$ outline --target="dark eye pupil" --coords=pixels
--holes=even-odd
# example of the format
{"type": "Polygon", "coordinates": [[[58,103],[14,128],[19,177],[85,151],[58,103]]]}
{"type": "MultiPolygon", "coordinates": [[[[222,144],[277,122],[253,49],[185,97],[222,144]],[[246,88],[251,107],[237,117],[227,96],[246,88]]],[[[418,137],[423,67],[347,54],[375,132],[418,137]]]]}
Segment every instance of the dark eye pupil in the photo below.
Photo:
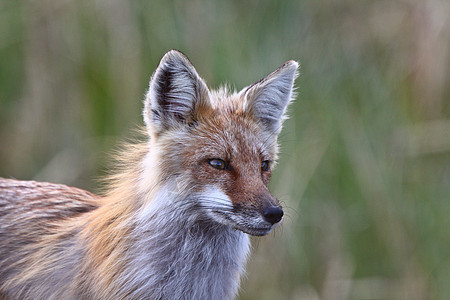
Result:
{"type": "Polygon", "coordinates": [[[210,161],[209,159],[209,164],[213,167],[217,169],[224,169],[225,167],[225,162],[223,160],[219,159],[211,159],[210,161]]]}
{"type": "Polygon", "coordinates": [[[261,165],[262,172],[263,171],[268,171],[269,169],[269,162],[267,161],[263,161],[261,165]]]}

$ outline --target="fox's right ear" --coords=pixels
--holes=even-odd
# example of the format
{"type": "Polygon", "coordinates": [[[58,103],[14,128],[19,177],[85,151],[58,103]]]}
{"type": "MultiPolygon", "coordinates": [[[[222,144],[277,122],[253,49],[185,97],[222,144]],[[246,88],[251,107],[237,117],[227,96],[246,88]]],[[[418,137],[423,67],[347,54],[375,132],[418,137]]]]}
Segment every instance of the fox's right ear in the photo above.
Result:
{"type": "Polygon", "coordinates": [[[172,50],[165,54],[151,78],[148,92],[145,99],[144,118],[149,133],[157,135],[166,130],[175,126],[183,126],[195,123],[195,113],[204,106],[209,104],[209,91],[205,83],[200,77],[186,56],[182,53],[176,50],[172,50]]]}

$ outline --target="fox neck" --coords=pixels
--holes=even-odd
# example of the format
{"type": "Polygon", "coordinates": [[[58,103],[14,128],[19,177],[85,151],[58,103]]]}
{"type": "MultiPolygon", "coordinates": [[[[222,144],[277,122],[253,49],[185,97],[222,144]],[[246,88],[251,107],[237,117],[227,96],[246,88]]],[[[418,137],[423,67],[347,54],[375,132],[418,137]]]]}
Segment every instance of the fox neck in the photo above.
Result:
{"type": "Polygon", "coordinates": [[[173,184],[167,182],[161,186],[152,189],[152,199],[139,206],[133,211],[123,208],[120,217],[118,209],[113,215],[112,206],[100,213],[110,214],[109,221],[114,220],[115,224],[108,227],[98,224],[97,229],[97,239],[91,241],[91,255],[98,257],[96,268],[99,272],[97,282],[103,283],[101,295],[131,296],[131,298],[176,299],[188,298],[193,299],[231,299],[237,292],[240,280],[250,248],[249,238],[246,234],[211,220],[201,214],[191,195],[175,194],[173,184]],[[94,253],[104,255],[105,248],[112,244],[109,257],[100,257],[94,253]],[[111,287],[120,287],[120,294],[115,294],[111,287]],[[109,239],[109,245],[99,243],[109,239]],[[110,277],[104,276],[106,270],[109,270],[110,277]]]}
{"type": "Polygon", "coordinates": [[[199,217],[198,210],[189,198],[171,196],[172,189],[169,184],[160,189],[152,200],[151,204],[143,210],[135,219],[135,230],[132,234],[132,238],[135,242],[126,255],[127,265],[123,276],[118,279],[120,286],[129,283],[142,287],[137,290],[132,289],[131,295],[138,297],[148,297],[156,299],[181,299],[186,297],[192,299],[204,299],[208,298],[223,299],[229,299],[237,292],[240,275],[243,271],[246,258],[249,251],[249,240],[247,235],[215,222],[199,217]],[[146,288],[152,292],[145,292],[146,288]]]}

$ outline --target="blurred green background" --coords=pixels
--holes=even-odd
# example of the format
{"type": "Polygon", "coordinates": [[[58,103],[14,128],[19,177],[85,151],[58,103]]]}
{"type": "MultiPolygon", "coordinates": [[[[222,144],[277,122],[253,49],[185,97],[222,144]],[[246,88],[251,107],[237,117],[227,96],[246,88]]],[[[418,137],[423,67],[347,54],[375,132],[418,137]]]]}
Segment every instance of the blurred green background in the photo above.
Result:
{"type": "Polygon", "coordinates": [[[265,76],[287,60],[294,59],[301,63],[301,77],[297,80],[298,94],[281,137],[282,154],[271,184],[272,191],[283,201],[287,215],[281,227],[268,237],[253,239],[254,251],[248,265],[248,276],[243,281],[240,299],[450,299],[450,112],[449,47],[450,43],[449,2],[437,0],[323,1],[141,1],[107,0],[16,1],[0,0],[0,176],[58,182],[94,190],[100,189],[95,179],[108,170],[106,155],[141,123],[142,102],[150,76],[165,52],[173,48],[184,51],[212,88],[229,81],[237,90],[265,76]]]}

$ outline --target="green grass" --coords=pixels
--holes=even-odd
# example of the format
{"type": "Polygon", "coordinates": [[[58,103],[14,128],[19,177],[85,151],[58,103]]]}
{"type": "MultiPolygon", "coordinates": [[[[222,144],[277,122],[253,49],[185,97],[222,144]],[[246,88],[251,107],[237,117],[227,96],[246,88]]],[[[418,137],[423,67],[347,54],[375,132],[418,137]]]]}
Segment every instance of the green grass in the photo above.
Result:
{"type": "Polygon", "coordinates": [[[107,165],[104,158],[117,142],[128,136],[141,121],[142,100],[151,74],[164,53],[173,47],[185,52],[211,87],[227,82],[239,89],[261,78],[290,58],[301,62],[301,75],[297,82],[298,96],[281,136],[282,152],[270,189],[285,203],[287,216],[282,227],[269,237],[254,239],[254,251],[240,295],[240,299],[448,299],[450,295],[450,142],[449,25],[443,2],[436,1],[349,1],[264,1],[4,1],[0,2],[0,176],[60,182],[94,190],[98,189],[94,179],[104,172],[107,165]]]}

